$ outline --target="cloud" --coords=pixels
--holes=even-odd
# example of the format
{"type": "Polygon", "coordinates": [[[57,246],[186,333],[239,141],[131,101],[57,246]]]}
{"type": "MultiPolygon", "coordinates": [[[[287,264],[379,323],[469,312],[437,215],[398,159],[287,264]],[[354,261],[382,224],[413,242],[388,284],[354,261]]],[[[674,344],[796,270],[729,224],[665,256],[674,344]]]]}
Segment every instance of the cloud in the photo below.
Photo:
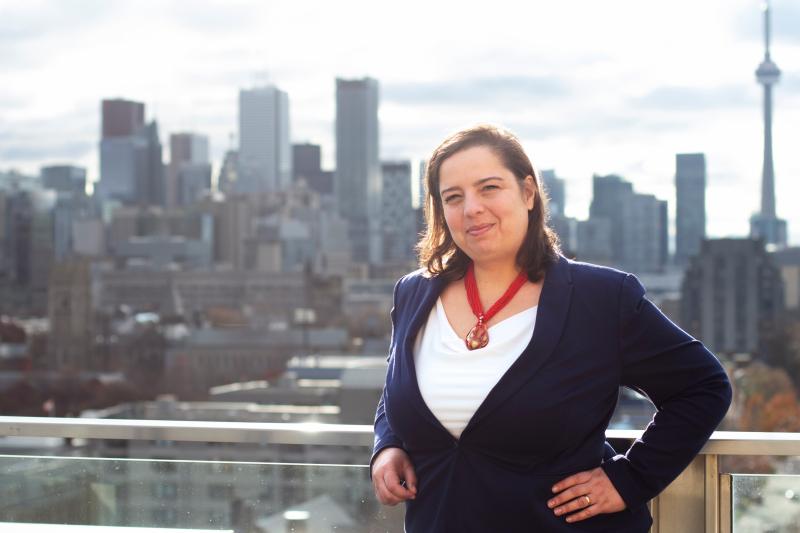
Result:
{"type": "Polygon", "coordinates": [[[216,2],[216,8],[209,9],[208,3],[215,4],[215,2],[206,2],[201,7],[195,2],[187,2],[183,0],[174,0],[160,7],[164,10],[164,16],[179,27],[203,34],[214,33],[230,33],[239,34],[244,31],[252,29],[261,24],[258,9],[254,9],[253,5],[240,2],[216,2]]]}
{"type": "Polygon", "coordinates": [[[500,105],[504,103],[514,105],[521,99],[566,99],[571,93],[569,86],[555,78],[550,77],[502,76],[447,82],[443,81],[429,82],[387,83],[382,86],[382,100],[402,104],[464,105],[464,106],[485,104],[500,105]]]}
{"type": "Polygon", "coordinates": [[[65,141],[43,144],[30,144],[22,142],[9,142],[1,139],[2,145],[0,149],[0,159],[7,163],[32,161],[57,160],[73,161],[84,157],[95,149],[95,144],[86,140],[65,141]]]}
{"type": "Polygon", "coordinates": [[[657,87],[643,96],[634,99],[630,102],[634,107],[644,109],[679,111],[683,110],[688,111],[718,109],[727,109],[747,107],[751,108],[758,103],[756,95],[750,86],[737,84],[708,88],[697,87],[667,86],[657,87]]]}

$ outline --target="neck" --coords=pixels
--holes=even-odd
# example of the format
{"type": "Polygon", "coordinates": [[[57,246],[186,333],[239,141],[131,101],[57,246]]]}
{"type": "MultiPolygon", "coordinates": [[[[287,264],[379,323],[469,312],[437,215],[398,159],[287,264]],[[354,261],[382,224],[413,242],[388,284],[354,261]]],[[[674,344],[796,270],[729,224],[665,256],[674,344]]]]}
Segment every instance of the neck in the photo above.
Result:
{"type": "Polygon", "coordinates": [[[474,271],[477,285],[483,296],[484,289],[488,292],[494,292],[498,289],[505,290],[514,280],[520,272],[520,268],[517,266],[515,261],[493,262],[484,262],[474,262],[474,271]]]}

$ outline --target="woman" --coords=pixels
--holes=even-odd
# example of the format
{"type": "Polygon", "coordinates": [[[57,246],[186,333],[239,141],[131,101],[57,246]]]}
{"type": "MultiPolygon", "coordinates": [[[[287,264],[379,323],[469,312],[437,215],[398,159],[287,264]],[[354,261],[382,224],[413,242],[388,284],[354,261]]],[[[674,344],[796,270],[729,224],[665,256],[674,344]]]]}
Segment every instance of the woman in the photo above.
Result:
{"type": "Polygon", "coordinates": [[[377,497],[386,505],[405,501],[407,532],[480,532],[579,531],[646,532],[652,522],[646,504],[685,468],[723,418],[732,396],[727,376],[714,355],[663,316],[644,296],[644,289],[635,277],[612,269],[570,261],[559,254],[557,239],[545,223],[548,209],[533,168],[515,135],[491,126],[478,126],[453,134],[435,150],[427,166],[425,215],[428,228],[419,245],[422,269],[402,278],[395,287],[389,365],[385,388],[377,409],[371,473],[377,497]],[[615,407],[620,384],[645,393],[659,409],[652,422],[625,455],[616,455],[603,436],[615,407]]]}

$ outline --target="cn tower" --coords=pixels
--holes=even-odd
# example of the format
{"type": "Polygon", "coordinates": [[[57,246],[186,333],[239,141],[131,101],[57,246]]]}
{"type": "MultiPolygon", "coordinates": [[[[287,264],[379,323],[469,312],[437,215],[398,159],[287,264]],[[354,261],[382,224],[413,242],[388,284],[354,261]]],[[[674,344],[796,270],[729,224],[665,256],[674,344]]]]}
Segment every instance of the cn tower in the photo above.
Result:
{"type": "Polygon", "coordinates": [[[764,29],[765,51],[764,58],[755,73],[757,80],[763,87],[764,148],[761,193],[761,211],[751,216],[751,237],[761,237],[766,244],[776,248],[785,247],[787,242],[787,230],[786,221],[777,217],[775,204],[774,175],[772,144],[772,86],[778,82],[781,72],[770,56],[770,11],[769,4],[767,0],[764,4],[764,29]]]}

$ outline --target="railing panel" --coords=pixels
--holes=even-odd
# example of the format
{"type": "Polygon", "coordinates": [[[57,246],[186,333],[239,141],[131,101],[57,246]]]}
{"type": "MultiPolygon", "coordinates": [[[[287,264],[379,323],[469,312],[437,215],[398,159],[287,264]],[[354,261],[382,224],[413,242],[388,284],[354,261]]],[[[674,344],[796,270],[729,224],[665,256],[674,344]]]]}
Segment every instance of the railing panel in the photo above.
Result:
{"type": "Polygon", "coordinates": [[[732,520],[732,529],[734,533],[763,533],[767,532],[784,533],[794,533],[800,531],[800,475],[753,475],[731,474],[732,520]]]}
{"type": "MultiPolygon", "coordinates": [[[[283,533],[289,531],[402,532],[402,507],[384,509],[374,500],[366,466],[319,464],[289,464],[206,461],[68,458],[58,457],[0,456],[0,514],[6,531],[26,531],[38,524],[54,524],[107,527],[176,528],[199,530],[283,533]]],[[[46,527],[42,531],[59,530],[46,527]]]]}

